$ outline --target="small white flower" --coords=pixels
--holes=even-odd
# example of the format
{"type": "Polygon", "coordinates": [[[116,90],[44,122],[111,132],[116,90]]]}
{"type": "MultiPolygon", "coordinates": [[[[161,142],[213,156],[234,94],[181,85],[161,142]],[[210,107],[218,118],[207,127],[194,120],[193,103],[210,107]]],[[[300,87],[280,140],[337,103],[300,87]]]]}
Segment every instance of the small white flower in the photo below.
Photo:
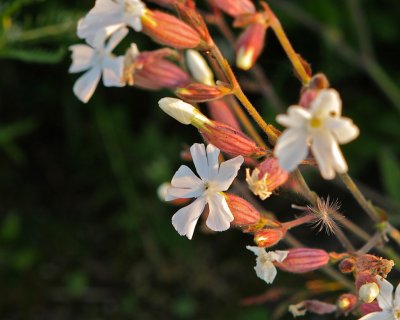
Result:
{"type": "Polygon", "coordinates": [[[274,261],[281,262],[286,258],[289,252],[287,251],[283,251],[279,250],[266,252],[265,248],[261,248],[256,246],[246,246],[247,249],[253,252],[257,256],[255,269],[257,276],[269,284],[273,282],[277,274],[277,270],[273,263],[274,261]]]}
{"type": "Polygon", "coordinates": [[[380,287],[380,292],[377,298],[378,303],[382,311],[369,313],[358,320],[400,320],[400,283],[397,287],[393,298],[393,286],[386,280],[378,276],[377,280],[380,287]]]}
{"type": "Polygon", "coordinates": [[[200,177],[199,179],[188,166],[182,165],[175,174],[171,182],[171,186],[167,192],[166,201],[182,198],[197,198],[194,202],[176,212],[172,218],[172,224],[180,235],[185,235],[191,240],[197,222],[207,203],[210,211],[205,224],[213,231],[223,231],[229,229],[230,223],[234,218],[229,208],[222,192],[227,190],[237,175],[239,169],[244,160],[243,156],[239,156],[219,164],[218,159],[221,150],[210,144],[205,148],[204,144],[192,144],[190,150],[196,170],[200,177]]]}
{"type": "Polygon", "coordinates": [[[338,145],[350,142],[359,135],[359,129],[353,124],[352,119],[341,117],[341,109],[342,103],[339,95],[337,91],[333,89],[326,89],[320,91],[311,104],[310,109],[306,109],[296,105],[289,107],[287,115],[278,115],[276,121],[282,125],[288,127],[278,139],[274,152],[279,161],[281,166],[288,171],[293,171],[301,161],[305,159],[308,153],[309,145],[318,165],[322,176],[326,179],[333,179],[336,172],[343,173],[348,170],[347,164],[338,145]]]}
{"type": "Polygon", "coordinates": [[[86,71],[75,83],[73,89],[74,93],[82,102],[87,103],[93,94],[102,74],[103,74],[103,84],[108,87],[113,86],[120,87],[124,85],[123,81],[121,80],[123,71],[124,61],[124,56],[116,57],[111,54],[111,52],[119,43],[124,38],[129,31],[125,28],[121,28],[110,37],[107,43],[104,43],[108,34],[104,29],[102,35],[102,36],[97,37],[92,43],[97,45],[93,47],[88,45],[82,44],[73,45],[69,48],[72,52],[72,64],[69,70],[70,73],[76,73],[86,71]]]}
{"type": "Polygon", "coordinates": [[[201,83],[212,86],[215,85],[214,76],[212,71],[204,58],[198,51],[192,49],[186,50],[186,59],[188,68],[191,74],[195,80],[201,83]]]}
{"type": "Polygon", "coordinates": [[[78,23],[78,36],[85,39],[99,32],[105,28],[116,25],[132,27],[135,31],[140,32],[142,29],[141,17],[146,9],[145,4],[139,0],[96,0],[95,5],[83,19],[78,23]]]}

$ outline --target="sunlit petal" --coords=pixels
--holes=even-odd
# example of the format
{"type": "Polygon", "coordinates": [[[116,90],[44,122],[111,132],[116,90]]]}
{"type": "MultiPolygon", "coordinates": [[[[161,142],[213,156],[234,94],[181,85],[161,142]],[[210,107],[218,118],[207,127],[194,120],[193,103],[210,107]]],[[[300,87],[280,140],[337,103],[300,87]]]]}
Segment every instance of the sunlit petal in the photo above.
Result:
{"type": "Polygon", "coordinates": [[[91,68],[94,51],[92,47],[82,44],[76,44],[78,45],[73,45],[68,48],[72,51],[72,63],[69,69],[70,74],[71,73],[75,73],[87,70],[87,69],[91,68]]]}
{"type": "Polygon", "coordinates": [[[206,150],[204,144],[200,144],[196,143],[191,146],[190,151],[192,156],[193,162],[196,168],[196,170],[200,177],[203,181],[208,181],[209,179],[209,168],[206,154],[206,150]]]}
{"type": "Polygon", "coordinates": [[[378,303],[381,309],[386,310],[390,310],[393,306],[393,300],[392,302],[393,296],[393,285],[382,277],[377,277],[377,281],[380,288],[380,292],[377,298],[378,303]]]}
{"type": "Polygon", "coordinates": [[[209,213],[208,217],[206,221],[206,225],[213,231],[224,231],[230,228],[230,222],[234,220],[234,218],[229,208],[224,196],[221,194],[216,193],[208,197],[209,213]]]}
{"type": "Polygon", "coordinates": [[[304,130],[298,129],[287,129],[278,139],[274,151],[275,156],[278,158],[280,166],[284,169],[288,171],[293,171],[308,154],[307,134],[304,130]]]}
{"type": "Polygon", "coordinates": [[[100,79],[101,73],[101,69],[97,67],[93,67],[92,69],[88,71],[79,78],[75,83],[73,87],[73,91],[75,94],[82,102],[87,103],[92,96],[100,79]]]}
{"type": "Polygon", "coordinates": [[[340,144],[344,144],[349,142],[353,140],[358,137],[359,133],[358,127],[354,125],[352,120],[348,118],[342,118],[330,118],[326,119],[325,124],[326,128],[330,130],[334,135],[336,139],[340,144]]]}
{"type": "Polygon", "coordinates": [[[301,107],[297,106],[292,106],[288,108],[288,114],[283,114],[279,115],[276,117],[276,121],[280,124],[286,127],[298,128],[303,126],[307,123],[305,122],[311,118],[310,112],[305,109],[301,107]]]}
{"type": "Polygon", "coordinates": [[[219,191],[226,191],[230,186],[237,175],[240,168],[244,160],[243,156],[238,156],[222,163],[221,164],[219,170],[218,175],[215,179],[215,186],[218,190],[219,191]]]}
{"type": "Polygon", "coordinates": [[[325,118],[331,116],[337,117],[341,115],[341,110],[342,102],[338,92],[333,89],[324,89],[326,90],[321,90],[312,102],[310,108],[312,115],[321,118],[325,118]]]}
{"type": "Polygon", "coordinates": [[[207,147],[207,154],[208,166],[209,170],[208,177],[216,177],[218,174],[219,163],[218,159],[220,152],[220,150],[211,144],[210,143],[207,147]]]}
{"type": "Polygon", "coordinates": [[[103,84],[107,87],[121,87],[125,85],[122,79],[123,66],[124,62],[124,57],[120,56],[122,57],[112,58],[105,58],[103,61],[102,67],[103,77],[103,84]]]}

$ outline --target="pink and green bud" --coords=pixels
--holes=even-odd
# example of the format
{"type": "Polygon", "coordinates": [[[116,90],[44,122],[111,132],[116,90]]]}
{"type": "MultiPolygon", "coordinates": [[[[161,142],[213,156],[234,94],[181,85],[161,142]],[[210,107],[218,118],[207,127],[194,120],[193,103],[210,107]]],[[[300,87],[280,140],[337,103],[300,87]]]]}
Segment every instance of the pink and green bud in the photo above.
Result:
{"type": "Polygon", "coordinates": [[[254,65],[261,53],[263,49],[264,45],[267,26],[266,24],[257,22],[250,25],[246,29],[240,36],[237,42],[236,47],[236,66],[243,70],[248,70],[254,65]]]}
{"type": "Polygon", "coordinates": [[[207,102],[207,106],[210,116],[210,118],[214,120],[232,127],[233,128],[238,131],[242,131],[241,130],[239,123],[230,107],[222,100],[213,100],[215,101],[211,101],[207,102]]]}
{"type": "Polygon", "coordinates": [[[229,15],[233,17],[235,17],[246,14],[251,14],[255,12],[255,7],[251,0],[213,0],[214,4],[220,9],[229,15]]]}
{"type": "Polygon", "coordinates": [[[184,22],[172,15],[159,11],[146,9],[141,18],[143,27],[143,32],[157,42],[163,45],[170,46],[179,49],[184,49],[195,48],[199,46],[201,40],[199,34],[194,29],[184,22]]]}
{"type": "Polygon", "coordinates": [[[175,92],[175,94],[182,99],[189,101],[198,103],[210,101],[214,100],[219,99],[227,95],[232,93],[232,89],[224,85],[220,85],[212,86],[199,83],[192,83],[184,87],[178,88],[175,92]]]}
{"type": "Polygon", "coordinates": [[[225,193],[225,197],[228,205],[235,219],[230,223],[235,226],[242,227],[253,225],[259,222],[261,216],[258,210],[256,210],[252,204],[240,197],[229,193],[225,193]]]}
{"type": "Polygon", "coordinates": [[[296,248],[287,250],[289,251],[287,258],[281,262],[276,262],[275,265],[282,270],[294,273],[305,273],[316,270],[328,264],[329,260],[329,254],[325,251],[320,249],[304,248],[296,248]]]}
{"type": "Polygon", "coordinates": [[[258,231],[254,234],[254,241],[257,245],[259,247],[265,247],[265,248],[274,246],[276,244],[281,240],[282,240],[285,235],[286,232],[281,228],[273,228],[269,229],[265,229],[258,231]]]}

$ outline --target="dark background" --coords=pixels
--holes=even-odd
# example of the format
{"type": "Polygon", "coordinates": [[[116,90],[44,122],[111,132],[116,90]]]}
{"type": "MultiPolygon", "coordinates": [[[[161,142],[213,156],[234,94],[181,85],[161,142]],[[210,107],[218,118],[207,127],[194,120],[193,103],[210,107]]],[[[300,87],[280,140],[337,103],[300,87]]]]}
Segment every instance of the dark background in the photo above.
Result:
{"type": "MultiPolygon", "coordinates": [[[[100,84],[87,106],[72,94],[72,87],[79,75],[67,73],[70,62],[68,46],[79,42],[75,35],[76,21],[92,7],[93,1],[0,0],[0,308],[0,319],[268,319],[278,306],[285,311],[285,304],[301,301],[292,295],[309,280],[326,279],[319,273],[301,277],[280,273],[272,286],[268,286],[254,275],[254,255],[245,249],[253,240],[235,229],[219,234],[206,234],[198,226],[192,241],[178,235],[169,221],[177,208],[160,202],[155,194],[158,185],[170,179],[182,161],[178,158],[181,147],[201,140],[193,127],[182,126],[161,112],[157,106],[158,99],[172,93],[142,91],[135,88],[105,88],[100,84]],[[263,293],[269,288],[282,288],[287,294],[271,293],[279,300],[251,306],[241,306],[240,299],[263,293]]],[[[312,65],[314,72],[323,71],[343,97],[344,115],[351,117],[361,130],[360,138],[343,148],[353,176],[361,183],[366,195],[388,210],[393,223],[400,222],[398,209],[400,178],[399,153],[400,125],[400,46],[400,2],[396,0],[320,0],[287,1],[273,0],[270,6],[275,10],[295,48],[312,65]]],[[[283,52],[271,31],[260,63],[279,99],[278,105],[285,107],[298,101],[299,85],[283,52]]],[[[327,183],[312,173],[307,175],[313,187],[325,195],[341,199],[343,212],[370,232],[371,224],[339,182],[327,183]]],[[[341,251],[335,239],[305,228],[294,233],[306,244],[341,251]]],[[[293,218],[296,213],[289,205],[297,200],[283,194],[266,202],[266,208],[275,211],[283,221],[293,218]]],[[[276,112],[271,103],[255,92],[249,95],[267,121],[273,121],[276,112]]],[[[136,41],[143,51],[158,47],[148,39],[131,31],[130,37],[117,48],[122,53],[130,41],[136,41]]],[[[225,54],[231,56],[230,47],[213,28],[213,33],[225,54]]],[[[332,302],[342,291],[320,296],[332,302]]],[[[238,72],[239,78],[246,82],[252,75],[238,72]]]]}

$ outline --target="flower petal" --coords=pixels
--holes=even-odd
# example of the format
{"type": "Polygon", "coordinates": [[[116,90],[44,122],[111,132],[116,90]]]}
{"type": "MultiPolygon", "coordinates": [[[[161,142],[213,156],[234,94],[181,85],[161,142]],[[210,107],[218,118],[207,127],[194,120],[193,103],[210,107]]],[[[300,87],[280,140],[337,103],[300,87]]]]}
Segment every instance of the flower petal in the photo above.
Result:
{"type": "Polygon", "coordinates": [[[392,302],[393,296],[392,297],[393,289],[393,285],[389,282],[383,278],[378,276],[377,278],[377,282],[380,288],[380,292],[377,298],[378,303],[380,308],[384,310],[388,310],[392,309],[393,305],[393,300],[392,302]]]}
{"type": "Polygon", "coordinates": [[[392,313],[384,310],[385,311],[377,312],[373,312],[363,316],[357,320],[394,320],[392,313]]]}
{"type": "Polygon", "coordinates": [[[245,159],[241,156],[237,156],[237,157],[231,159],[224,162],[220,164],[218,175],[214,178],[215,186],[218,190],[219,191],[226,191],[230,186],[237,175],[240,168],[244,160],[245,159]]]}
{"type": "Polygon", "coordinates": [[[394,306],[394,308],[400,309],[400,282],[396,288],[393,304],[394,306]]]}
{"type": "Polygon", "coordinates": [[[325,89],[320,91],[312,102],[310,108],[312,115],[319,118],[336,117],[341,116],[341,110],[342,102],[338,92],[333,89],[325,89]]]}
{"type": "Polygon", "coordinates": [[[208,217],[206,221],[206,225],[213,231],[224,231],[230,228],[230,222],[234,220],[234,218],[229,208],[224,196],[222,194],[216,193],[208,197],[209,213],[208,217]]]}
{"type": "Polygon", "coordinates": [[[103,82],[104,86],[109,87],[121,87],[125,85],[125,84],[122,79],[123,67],[124,61],[124,57],[120,56],[122,57],[112,58],[108,58],[108,57],[103,60],[102,66],[103,78],[103,82]]]}
{"type": "Polygon", "coordinates": [[[201,188],[196,188],[190,189],[192,188],[178,188],[171,186],[167,189],[167,194],[165,198],[165,201],[169,201],[177,199],[188,198],[195,198],[200,197],[203,193],[203,189],[201,188]]]}
{"type": "Polygon", "coordinates": [[[336,143],[333,138],[329,133],[322,131],[318,131],[313,137],[311,148],[313,154],[318,164],[322,177],[326,179],[333,179],[335,175],[335,171],[332,164],[332,149],[334,144],[336,143]]]}
{"type": "Polygon", "coordinates": [[[172,179],[171,184],[173,187],[182,188],[196,189],[203,186],[203,184],[202,180],[197,177],[189,167],[185,165],[181,165],[177,171],[174,175],[172,179]]]}
{"type": "Polygon", "coordinates": [[[190,151],[192,156],[193,162],[196,168],[196,170],[200,177],[204,182],[209,180],[209,169],[208,162],[206,154],[206,150],[204,144],[200,144],[196,143],[191,146],[190,151]]]}
{"type": "Polygon", "coordinates": [[[288,171],[293,171],[308,154],[308,146],[307,142],[308,136],[305,130],[299,129],[289,129],[285,130],[283,134],[278,138],[274,151],[274,155],[278,158],[280,166],[284,169],[288,171]]]}
{"type": "Polygon", "coordinates": [[[279,115],[276,117],[276,121],[280,124],[286,127],[290,127],[297,128],[302,127],[307,123],[305,122],[311,118],[309,111],[299,106],[293,105],[295,106],[290,106],[288,109],[288,114],[283,114],[279,115]]]}
{"type": "Polygon", "coordinates": [[[261,257],[257,257],[257,264],[255,268],[254,268],[258,277],[265,281],[266,283],[271,284],[274,280],[277,274],[277,272],[276,268],[273,264],[273,263],[269,261],[264,261],[261,257]]]}
{"type": "Polygon", "coordinates": [[[218,159],[220,152],[220,150],[216,147],[211,144],[210,143],[207,147],[207,157],[209,170],[208,177],[211,179],[217,176],[218,174],[219,163],[218,159]]]}
{"type": "Polygon", "coordinates": [[[189,205],[180,209],[180,210],[176,212],[172,218],[172,223],[174,227],[180,235],[186,235],[188,239],[191,239],[193,235],[194,229],[200,216],[203,211],[206,204],[205,198],[201,197],[189,205]]]}
{"type": "Polygon", "coordinates": [[[359,131],[358,127],[354,125],[351,119],[342,117],[340,118],[330,118],[326,119],[325,123],[325,127],[331,131],[334,135],[336,139],[340,144],[344,144],[349,142],[355,139],[359,135],[359,131]]]}
{"type": "Polygon", "coordinates": [[[267,252],[267,256],[268,255],[270,261],[274,261],[281,262],[286,259],[287,255],[288,255],[289,251],[275,250],[277,251],[273,251],[267,252]]]}
{"type": "Polygon", "coordinates": [[[110,53],[125,37],[128,34],[129,30],[125,27],[119,29],[113,33],[107,43],[107,45],[105,49],[105,51],[110,53]]]}
{"type": "Polygon", "coordinates": [[[256,246],[246,246],[246,250],[247,249],[251,251],[258,256],[259,255],[264,254],[266,253],[265,248],[263,248],[256,246]]]}
{"type": "Polygon", "coordinates": [[[70,74],[71,73],[75,73],[87,70],[88,69],[92,66],[92,60],[94,53],[94,49],[89,46],[82,44],[76,44],[78,45],[73,45],[68,48],[72,51],[72,63],[69,69],[70,74]]]}
{"type": "Polygon", "coordinates": [[[75,94],[82,102],[87,103],[92,96],[100,79],[101,71],[101,69],[97,67],[94,67],[88,71],[79,78],[75,83],[73,87],[73,91],[75,94]]]}

